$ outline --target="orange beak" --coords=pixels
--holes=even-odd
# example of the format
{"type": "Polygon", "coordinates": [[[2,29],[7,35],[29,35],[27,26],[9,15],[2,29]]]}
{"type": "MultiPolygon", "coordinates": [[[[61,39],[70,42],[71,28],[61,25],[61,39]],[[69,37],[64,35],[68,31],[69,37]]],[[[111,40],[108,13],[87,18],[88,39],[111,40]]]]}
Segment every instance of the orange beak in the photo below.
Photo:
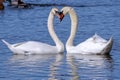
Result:
{"type": "Polygon", "coordinates": [[[63,20],[64,16],[63,12],[59,12],[59,16],[60,22],[63,20]]]}
{"type": "Polygon", "coordinates": [[[60,19],[60,23],[64,17],[64,16],[63,12],[60,12],[56,11],[56,16],[60,19]]]}

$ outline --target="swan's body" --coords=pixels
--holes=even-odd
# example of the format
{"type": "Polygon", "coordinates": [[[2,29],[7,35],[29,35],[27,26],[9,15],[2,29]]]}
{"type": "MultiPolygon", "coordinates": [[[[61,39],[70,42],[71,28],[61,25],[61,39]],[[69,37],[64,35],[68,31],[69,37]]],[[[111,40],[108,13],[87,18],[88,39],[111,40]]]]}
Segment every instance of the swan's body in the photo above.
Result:
{"type": "Polygon", "coordinates": [[[12,44],[12,45],[7,42],[4,40],[2,40],[14,54],[52,54],[64,52],[64,45],[63,44],[58,38],[54,31],[53,24],[54,15],[58,15],[56,13],[57,9],[55,8],[53,8],[50,13],[48,19],[48,30],[50,34],[56,45],[57,46],[47,45],[49,44],[34,41],[30,41],[14,44],[12,44]]]}
{"type": "Polygon", "coordinates": [[[77,31],[78,23],[77,15],[76,14],[73,8],[69,7],[65,7],[61,10],[63,14],[61,14],[63,18],[65,16],[63,15],[70,14],[71,22],[71,32],[66,44],[66,49],[68,54],[71,53],[87,54],[108,54],[110,51],[112,47],[113,40],[111,37],[108,42],[107,40],[106,40],[102,38],[96,34],[92,37],[88,38],[88,39],[81,43],[76,46],[73,45],[73,40],[77,31]]]}
{"type": "Polygon", "coordinates": [[[96,34],[95,35],[89,38],[83,42],[82,42],[76,46],[70,46],[66,45],[67,52],[69,53],[73,53],[88,54],[108,54],[110,52],[112,45],[112,39],[111,37],[109,41],[108,41],[102,38],[96,34]]]}

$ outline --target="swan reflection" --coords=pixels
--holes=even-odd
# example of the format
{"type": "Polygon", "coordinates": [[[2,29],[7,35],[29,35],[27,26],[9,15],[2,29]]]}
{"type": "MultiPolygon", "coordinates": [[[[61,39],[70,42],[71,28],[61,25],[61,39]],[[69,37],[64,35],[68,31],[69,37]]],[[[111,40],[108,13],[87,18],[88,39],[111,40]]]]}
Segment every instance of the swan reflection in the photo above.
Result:
{"type": "Polygon", "coordinates": [[[51,72],[49,76],[51,77],[47,80],[59,80],[57,77],[58,73],[57,72],[59,68],[58,68],[62,63],[61,59],[62,60],[64,56],[63,54],[58,54],[56,57],[55,61],[50,65],[50,70],[51,72]]]}
{"type": "Polygon", "coordinates": [[[33,63],[34,67],[36,65],[44,65],[41,63],[46,62],[48,62],[49,61],[55,57],[57,56],[55,55],[13,55],[10,60],[13,64],[14,63],[18,64],[22,66],[32,65],[33,63]]]}
{"type": "Polygon", "coordinates": [[[70,80],[79,80],[79,73],[77,72],[79,68],[78,68],[77,64],[76,64],[73,56],[67,56],[67,61],[70,66],[71,66],[71,71],[72,69],[71,75],[74,77],[70,80]]]}
{"type": "Polygon", "coordinates": [[[92,79],[99,80],[110,80],[112,79],[112,75],[113,63],[112,58],[110,56],[102,55],[81,55],[73,54],[75,55],[71,54],[73,55],[67,55],[67,61],[70,65],[72,70],[71,74],[73,75],[73,79],[70,80],[81,80],[78,78],[89,80],[87,79],[94,80],[92,79]]]}
{"type": "Polygon", "coordinates": [[[9,63],[11,65],[13,65],[9,67],[9,71],[10,70],[12,74],[14,74],[18,75],[23,74],[22,76],[25,76],[23,77],[31,75],[33,76],[27,77],[27,80],[31,80],[32,77],[32,79],[34,78],[35,80],[39,78],[41,80],[45,80],[43,79],[48,80],[48,79],[51,80],[57,80],[56,75],[57,77],[57,71],[59,66],[62,62],[60,61],[62,60],[64,55],[62,54],[58,54],[54,55],[56,54],[52,55],[51,54],[49,55],[14,55],[10,58],[9,63]]]}

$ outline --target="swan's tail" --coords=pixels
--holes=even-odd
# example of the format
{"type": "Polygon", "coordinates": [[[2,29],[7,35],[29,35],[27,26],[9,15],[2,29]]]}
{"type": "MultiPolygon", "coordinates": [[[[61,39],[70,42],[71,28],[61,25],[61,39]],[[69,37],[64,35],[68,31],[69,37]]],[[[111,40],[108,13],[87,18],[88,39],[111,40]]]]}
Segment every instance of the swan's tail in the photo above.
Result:
{"type": "Polygon", "coordinates": [[[2,42],[4,42],[8,47],[12,45],[6,41],[3,39],[2,38],[2,42]]]}
{"type": "MultiPolygon", "coordinates": [[[[108,45],[110,50],[111,50],[113,43],[113,37],[111,37],[108,42],[107,45],[107,47],[108,45]]],[[[109,50],[109,52],[110,52],[110,51],[109,50]]]]}
{"type": "Polygon", "coordinates": [[[103,53],[109,54],[112,48],[113,42],[113,38],[111,37],[107,43],[107,44],[104,50],[103,49],[103,53]]]}

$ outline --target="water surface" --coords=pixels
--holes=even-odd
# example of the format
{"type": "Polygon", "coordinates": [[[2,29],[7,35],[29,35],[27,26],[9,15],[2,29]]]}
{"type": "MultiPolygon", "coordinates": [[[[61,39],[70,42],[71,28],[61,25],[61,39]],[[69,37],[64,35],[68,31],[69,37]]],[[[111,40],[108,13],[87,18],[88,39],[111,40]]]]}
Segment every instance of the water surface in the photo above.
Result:
{"type": "MultiPolygon", "coordinates": [[[[0,39],[4,39],[9,42],[11,43],[15,43],[20,42],[31,40],[43,42],[53,45],[55,45],[50,36],[47,30],[47,19],[50,11],[52,7],[57,7],[60,9],[64,6],[60,4],[69,5],[71,5],[76,11],[78,15],[79,21],[79,26],[77,34],[75,38],[74,43],[76,45],[95,34],[96,33],[104,38],[108,40],[111,36],[113,36],[114,42],[113,47],[111,51],[109,56],[101,55],[73,55],[67,56],[66,50],[62,56],[61,54],[55,55],[13,55],[13,54],[0,40],[0,80],[119,80],[120,78],[119,74],[120,72],[120,59],[119,61],[120,53],[120,31],[119,33],[120,27],[119,28],[120,22],[120,1],[118,0],[112,1],[114,0],[103,0],[99,1],[95,0],[90,1],[86,0],[74,1],[75,0],[67,1],[54,1],[46,0],[48,1],[42,0],[25,0],[26,2],[40,4],[56,4],[59,6],[42,6],[44,7],[37,6],[33,6],[33,8],[29,9],[22,9],[12,8],[5,3],[5,9],[4,11],[0,11],[0,39]]],[[[56,17],[54,21],[55,30],[57,34],[64,44],[66,43],[68,36],[69,38],[70,28],[70,19],[68,14],[61,23],[60,23],[58,18],[56,17]]]]}

